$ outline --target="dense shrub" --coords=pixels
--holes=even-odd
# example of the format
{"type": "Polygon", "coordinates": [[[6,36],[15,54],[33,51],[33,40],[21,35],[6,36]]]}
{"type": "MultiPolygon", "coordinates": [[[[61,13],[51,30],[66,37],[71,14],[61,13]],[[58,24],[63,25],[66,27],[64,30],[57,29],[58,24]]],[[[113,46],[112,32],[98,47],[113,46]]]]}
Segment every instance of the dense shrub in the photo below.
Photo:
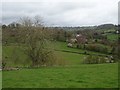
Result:
{"type": "Polygon", "coordinates": [[[106,63],[107,59],[105,57],[95,56],[90,55],[86,57],[85,56],[83,63],[86,64],[95,64],[106,63]]]}
{"type": "Polygon", "coordinates": [[[105,39],[102,40],[98,42],[105,45],[110,45],[111,44],[109,40],[105,39]]]}
{"type": "Polygon", "coordinates": [[[120,49],[120,45],[119,44],[115,46],[114,46],[111,51],[111,53],[116,60],[120,60],[120,52],[119,54],[120,49]]]}
{"type": "Polygon", "coordinates": [[[88,44],[87,46],[86,44],[86,49],[92,51],[94,51],[104,53],[108,53],[108,48],[102,45],[98,44],[88,44]]]}

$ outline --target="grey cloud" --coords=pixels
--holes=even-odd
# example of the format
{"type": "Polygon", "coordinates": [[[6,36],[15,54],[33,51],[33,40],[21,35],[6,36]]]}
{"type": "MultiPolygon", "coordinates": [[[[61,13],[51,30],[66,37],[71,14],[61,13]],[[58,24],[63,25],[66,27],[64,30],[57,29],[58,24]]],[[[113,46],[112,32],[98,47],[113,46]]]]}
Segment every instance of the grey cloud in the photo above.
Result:
{"type": "Polygon", "coordinates": [[[35,15],[39,15],[42,16],[44,21],[46,25],[51,25],[68,26],[72,26],[89,25],[97,25],[103,23],[111,23],[116,24],[117,22],[117,6],[116,8],[117,2],[118,0],[109,0],[109,3],[108,0],[91,0],[91,2],[86,0],[80,0],[80,2],[74,2],[74,0],[71,2],[35,2],[19,2],[5,2],[4,1],[2,10],[3,14],[3,23],[9,23],[18,19],[23,16],[27,16],[34,17],[35,15]],[[115,1],[115,3],[113,2],[115,1]]]}

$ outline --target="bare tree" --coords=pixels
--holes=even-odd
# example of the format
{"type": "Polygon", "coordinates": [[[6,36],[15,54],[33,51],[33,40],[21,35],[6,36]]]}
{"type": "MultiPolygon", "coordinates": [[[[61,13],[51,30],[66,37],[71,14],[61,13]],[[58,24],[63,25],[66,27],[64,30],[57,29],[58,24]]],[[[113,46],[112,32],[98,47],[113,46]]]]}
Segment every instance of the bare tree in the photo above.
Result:
{"type": "Polygon", "coordinates": [[[52,65],[50,64],[54,62],[50,60],[54,60],[54,54],[53,56],[54,51],[51,48],[49,43],[50,37],[49,33],[47,33],[47,29],[46,31],[43,27],[38,26],[40,27],[36,27],[40,24],[42,24],[39,22],[41,22],[39,18],[37,17],[35,17],[35,21],[33,21],[29,18],[22,18],[22,21],[24,22],[22,22],[24,26],[24,28],[22,28],[22,32],[21,33],[23,34],[21,34],[26,46],[28,46],[25,49],[25,53],[27,54],[29,58],[32,62],[32,66],[34,67],[44,65],[52,65]],[[33,26],[34,25],[36,26],[33,26]]]}
{"type": "Polygon", "coordinates": [[[26,16],[21,18],[20,19],[19,21],[22,26],[27,27],[31,27],[33,24],[32,19],[29,17],[26,16]]]}
{"type": "Polygon", "coordinates": [[[43,27],[43,22],[42,17],[41,17],[37,15],[37,16],[34,17],[34,26],[37,27],[43,27]]]}

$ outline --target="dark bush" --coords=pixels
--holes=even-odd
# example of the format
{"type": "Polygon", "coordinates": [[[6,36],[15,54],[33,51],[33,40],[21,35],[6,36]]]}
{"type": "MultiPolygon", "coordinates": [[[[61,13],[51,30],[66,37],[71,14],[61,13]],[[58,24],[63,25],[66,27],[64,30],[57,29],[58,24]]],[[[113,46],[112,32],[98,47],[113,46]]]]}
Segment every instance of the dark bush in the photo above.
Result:
{"type": "Polygon", "coordinates": [[[110,41],[106,39],[103,39],[99,41],[100,44],[109,45],[111,45],[110,41]]]}
{"type": "Polygon", "coordinates": [[[108,48],[102,45],[98,44],[88,44],[87,46],[86,44],[86,49],[92,51],[104,53],[108,53],[108,48]]]}
{"type": "Polygon", "coordinates": [[[120,61],[120,52],[119,54],[120,49],[120,45],[118,43],[118,45],[113,47],[111,51],[112,56],[113,54],[114,59],[118,61],[119,59],[120,61]]]}

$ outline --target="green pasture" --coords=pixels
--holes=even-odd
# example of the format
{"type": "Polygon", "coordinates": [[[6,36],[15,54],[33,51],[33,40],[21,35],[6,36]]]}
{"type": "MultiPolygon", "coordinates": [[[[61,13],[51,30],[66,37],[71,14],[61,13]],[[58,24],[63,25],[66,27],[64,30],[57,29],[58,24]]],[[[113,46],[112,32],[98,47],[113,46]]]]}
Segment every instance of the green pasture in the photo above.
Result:
{"type": "Polygon", "coordinates": [[[118,34],[107,34],[107,39],[113,41],[119,40],[118,39],[118,34]]]}
{"type": "MultiPolygon", "coordinates": [[[[65,64],[62,66],[56,66],[48,67],[30,68],[32,69],[24,68],[20,68],[20,70],[10,71],[3,71],[2,74],[3,78],[2,83],[3,88],[117,88],[118,86],[118,64],[116,63],[97,64],[83,64],[84,57],[86,57],[86,55],[73,53],[57,51],[54,51],[60,55],[58,55],[61,60],[65,61],[65,64]]],[[[29,66],[31,63],[30,59],[27,56],[24,51],[24,46],[10,45],[8,46],[3,46],[3,61],[7,62],[7,66],[16,67],[18,66],[19,67],[29,66]]],[[[55,49],[72,51],[79,52],[83,52],[85,51],[80,49],[74,48],[68,48],[65,42],[57,42],[53,45],[55,49]]],[[[94,52],[89,51],[89,53],[97,54],[101,54],[100,53],[94,52]]]]}
{"type": "Polygon", "coordinates": [[[78,65],[59,67],[46,67],[35,69],[22,69],[18,71],[3,71],[3,88],[118,88],[118,67],[117,63],[115,64],[103,64],[83,65],[78,65]]]}

